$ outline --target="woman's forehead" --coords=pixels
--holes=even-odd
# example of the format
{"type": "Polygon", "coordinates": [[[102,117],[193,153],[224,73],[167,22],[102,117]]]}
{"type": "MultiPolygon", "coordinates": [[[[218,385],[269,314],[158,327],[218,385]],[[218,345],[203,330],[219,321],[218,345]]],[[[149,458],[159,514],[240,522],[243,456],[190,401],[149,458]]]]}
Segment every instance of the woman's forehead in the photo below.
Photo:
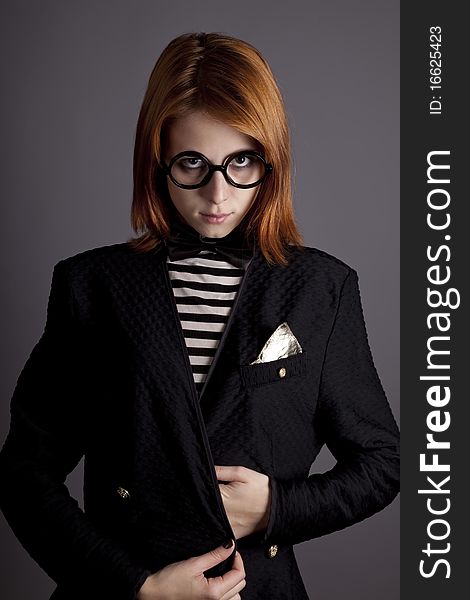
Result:
{"type": "Polygon", "coordinates": [[[194,150],[200,152],[214,162],[221,161],[228,155],[239,150],[257,149],[257,144],[252,138],[244,134],[227,124],[201,111],[194,111],[175,120],[170,126],[167,133],[167,144],[168,154],[172,156],[186,150],[194,150]]]}

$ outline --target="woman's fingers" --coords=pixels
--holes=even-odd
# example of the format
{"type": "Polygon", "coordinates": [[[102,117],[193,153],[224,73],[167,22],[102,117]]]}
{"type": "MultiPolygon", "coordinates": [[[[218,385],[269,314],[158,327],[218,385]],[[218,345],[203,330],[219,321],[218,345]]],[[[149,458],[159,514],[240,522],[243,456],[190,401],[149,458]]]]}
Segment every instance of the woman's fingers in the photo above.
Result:
{"type": "Polygon", "coordinates": [[[212,550],[206,553],[190,559],[197,570],[198,573],[202,575],[206,571],[229,557],[233,550],[233,539],[231,545],[229,548],[225,548],[223,545],[219,546],[212,550]]]}
{"type": "Polygon", "coordinates": [[[237,597],[239,591],[244,588],[246,584],[245,579],[245,572],[243,562],[240,554],[236,551],[234,558],[232,569],[222,576],[206,579],[207,585],[211,598],[216,598],[219,600],[230,600],[237,597]]]}
{"type": "Polygon", "coordinates": [[[199,599],[228,600],[240,598],[239,591],[245,587],[245,573],[242,559],[239,553],[235,552],[232,569],[222,576],[211,578],[207,578],[203,575],[203,571],[227,558],[233,550],[233,543],[230,550],[220,546],[210,552],[168,565],[147,578],[137,595],[138,600],[154,600],[158,598],[164,600],[195,600],[199,599]]]}
{"type": "Polygon", "coordinates": [[[216,474],[219,481],[223,481],[230,482],[234,481],[241,482],[249,482],[255,472],[243,466],[239,465],[233,465],[225,466],[215,465],[216,474]]]}
{"type": "Polygon", "coordinates": [[[230,589],[222,596],[221,595],[220,600],[241,600],[239,592],[246,586],[245,573],[242,559],[240,553],[237,551],[235,554],[232,570],[223,576],[223,579],[226,579],[226,576],[233,571],[235,571],[243,578],[230,589]]]}

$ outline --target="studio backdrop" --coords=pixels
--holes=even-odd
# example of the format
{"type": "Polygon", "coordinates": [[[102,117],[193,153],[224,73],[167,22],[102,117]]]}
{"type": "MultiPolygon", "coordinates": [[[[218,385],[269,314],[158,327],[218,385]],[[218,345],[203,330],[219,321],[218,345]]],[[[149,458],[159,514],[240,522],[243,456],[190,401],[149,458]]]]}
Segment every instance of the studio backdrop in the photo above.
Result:
{"type": "MultiPolygon", "coordinates": [[[[271,2],[162,1],[17,1],[3,2],[0,10],[2,157],[0,164],[2,187],[2,366],[0,412],[0,436],[2,445],[8,430],[10,400],[19,372],[43,331],[53,264],[64,258],[93,247],[123,242],[131,236],[132,153],[137,118],[150,71],[165,46],[177,35],[190,31],[221,32],[241,38],[260,50],[271,66],[284,98],[292,136],[296,220],[307,244],[332,254],[357,270],[370,346],[380,378],[397,421],[399,414],[399,0],[352,0],[271,2]]],[[[316,600],[397,600],[399,596],[399,498],[383,511],[347,529],[294,547],[308,594],[316,600]]],[[[56,584],[31,560],[0,515],[1,561],[1,598],[29,600],[48,598],[56,584]]],[[[68,478],[69,489],[82,505],[82,463],[68,478]]],[[[325,449],[311,467],[311,473],[326,471],[335,462],[325,449]]]]}

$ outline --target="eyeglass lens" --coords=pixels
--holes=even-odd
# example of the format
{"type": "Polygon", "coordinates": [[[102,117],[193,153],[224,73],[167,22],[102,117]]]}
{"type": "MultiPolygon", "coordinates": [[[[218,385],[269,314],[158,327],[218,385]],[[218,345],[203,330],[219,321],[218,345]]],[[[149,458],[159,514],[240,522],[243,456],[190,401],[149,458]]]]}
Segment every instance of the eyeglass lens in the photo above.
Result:
{"type": "MultiPolygon", "coordinates": [[[[257,182],[264,176],[265,170],[265,165],[263,161],[256,156],[243,154],[239,154],[230,161],[227,166],[227,174],[236,184],[249,185],[257,182]]],[[[174,162],[171,169],[171,175],[177,182],[183,185],[197,185],[202,181],[209,171],[209,164],[203,159],[196,156],[182,156],[174,162]]]]}

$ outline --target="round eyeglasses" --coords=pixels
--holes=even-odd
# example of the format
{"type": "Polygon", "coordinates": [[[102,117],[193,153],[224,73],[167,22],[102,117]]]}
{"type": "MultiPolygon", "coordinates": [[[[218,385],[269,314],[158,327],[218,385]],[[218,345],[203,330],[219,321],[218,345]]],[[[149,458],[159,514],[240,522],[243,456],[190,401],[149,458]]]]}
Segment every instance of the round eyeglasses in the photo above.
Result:
{"type": "Polygon", "coordinates": [[[232,186],[243,189],[249,189],[262,183],[266,176],[272,172],[273,168],[271,164],[267,163],[261,154],[251,150],[233,153],[226,158],[222,165],[214,165],[201,153],[194,151],[185,151],[173,156],[168,165],[162,163],[163,172],[168,175],[175,185],[184,189],[195,189],[206,185],[211,179],[214,171],[221,171],[226,181],[232,186]]]}

